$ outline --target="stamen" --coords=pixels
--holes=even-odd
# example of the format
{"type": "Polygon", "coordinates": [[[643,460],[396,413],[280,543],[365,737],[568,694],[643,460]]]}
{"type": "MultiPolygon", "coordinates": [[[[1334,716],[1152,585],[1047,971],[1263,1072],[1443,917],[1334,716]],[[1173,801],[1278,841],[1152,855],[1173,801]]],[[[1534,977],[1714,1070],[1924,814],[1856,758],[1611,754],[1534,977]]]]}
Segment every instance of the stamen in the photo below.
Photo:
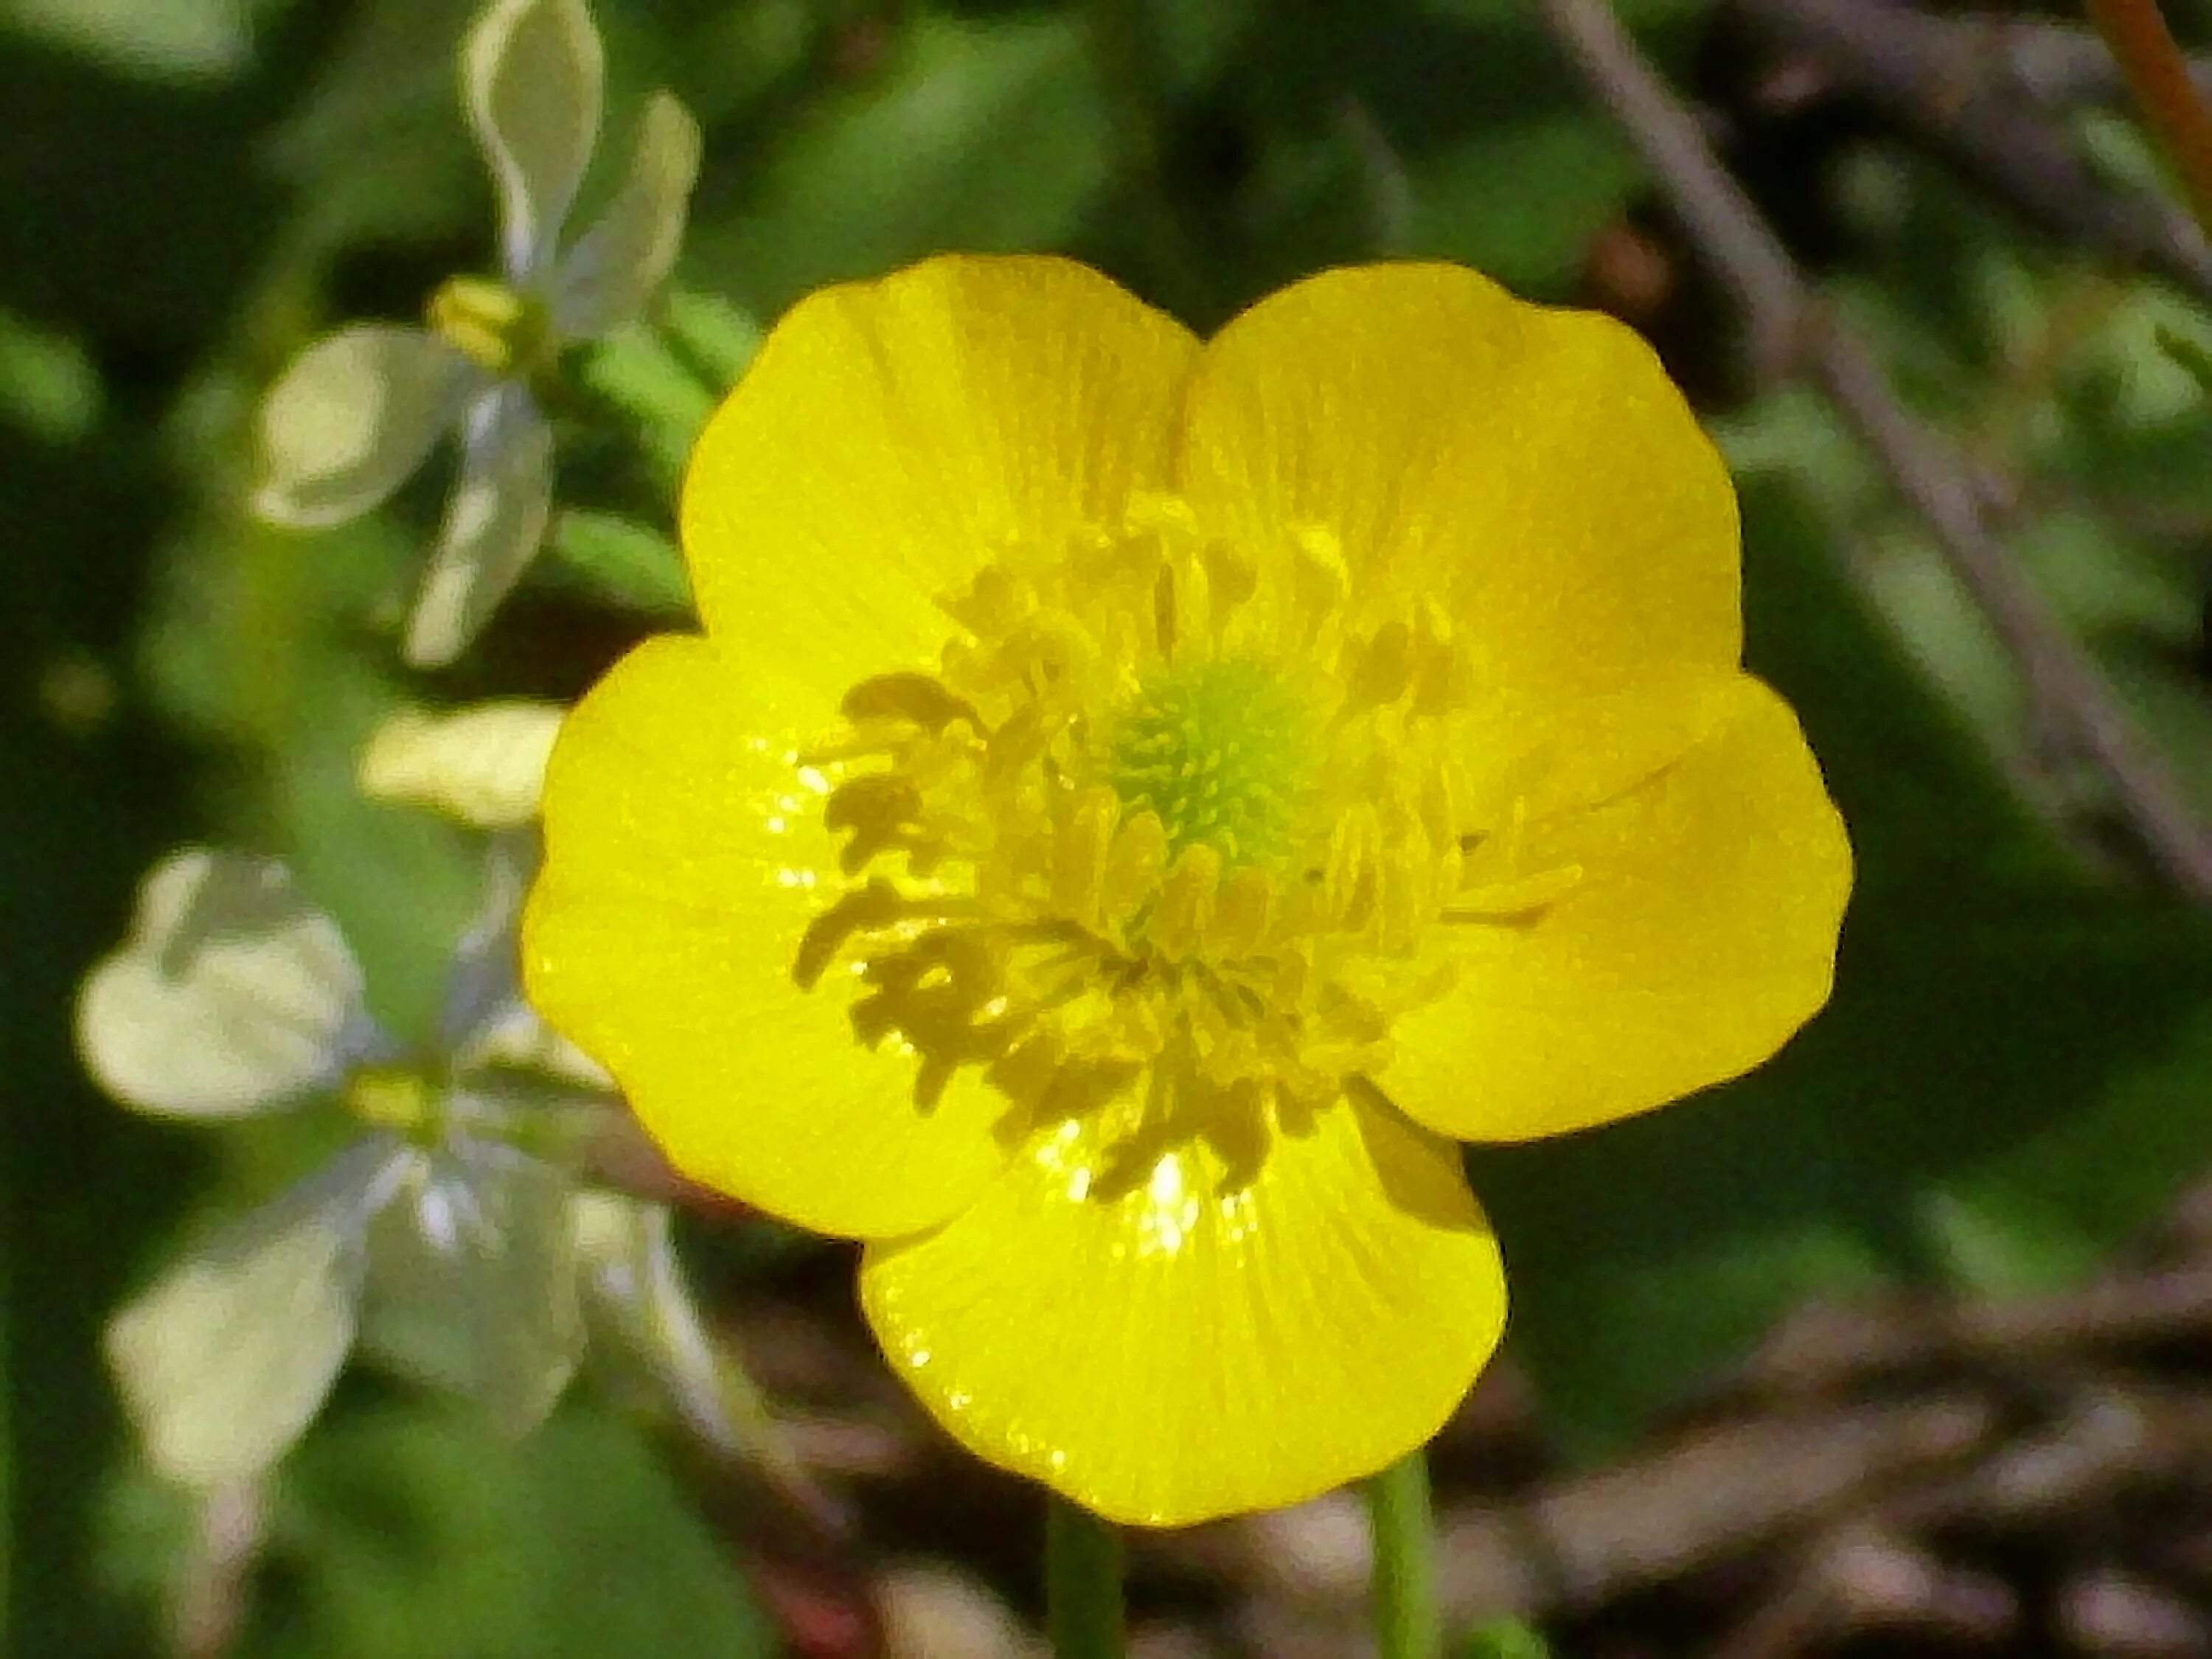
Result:
{"type": "Polygon", "coordinates": [[[1346,556],[1331,532],[1310,527],[1261,550],[1210,539],[1183,501],[1142,499],[1121,529],[1079,528],[1060,550],[1014,549],[941,605],[963,627],[933,674],[900,671],[860,681],[842,702],[846,728],[805,750],[850,887],[826,899],[795,951],[794,977],[817,994],[847,997],[856,1041],[914,1058],[915,1107],[930,1110],[953,1075],[971,1067],[1007,1097],[1024,1124],[1091,1115],[1103,1164],[1084,1173],[1085,1192],[1103,1196],[1163,1168],[1220,1169],[1225,1146],[1247,1180],[1279,1125],[1334,1103],[1354,1076],[1380,1067],[1392,1019],[1449,988],[1451,953],[1423,947],[1434,923],[1507,917],[1564,893],[1578,871],[1462,887],[1462,779],[1436,713],[1460,706],[1468,674],[1441,611],[1349,617],[1346,556]]]}

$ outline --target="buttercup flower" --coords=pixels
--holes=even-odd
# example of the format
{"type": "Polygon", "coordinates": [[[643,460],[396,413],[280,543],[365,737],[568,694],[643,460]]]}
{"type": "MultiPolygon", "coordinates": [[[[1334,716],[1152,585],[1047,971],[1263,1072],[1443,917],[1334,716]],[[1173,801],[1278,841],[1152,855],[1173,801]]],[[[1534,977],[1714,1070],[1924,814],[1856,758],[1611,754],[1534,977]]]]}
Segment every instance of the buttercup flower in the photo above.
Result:
{"type": "Polygon", "coordinates": [[[673,95],[659,91],[647,100],[629,172],[599,219],[563,252],[558,237],[594,149],[602,112],[602,45],[582,0],[495,0],[471,29],[462,54],[465,106],[496,185],[501,228],[501,278],[454,277],[431,299],[427,329],[362,323],[342,329],[304,350],[268,393],[260,415],[263,476],[253,498],[257,512],[273,522],[304,529],[334,525],[374,507],[416,470],[442,433],[457,428],[463,446],[460,468],[404,642],[409,661],[434,666],[457,656],[519,577],[542,541],[552,501],[553,437],[531,391],[567,345],[605,335],[639,315],[667,275],[678,250],[701,151],[697,125],[673,95]]]}
{"type": "Polygon", "coordinates": [[[1465,1182],[1454,1139],[1519,1139],[1605,1123],[1740,1073],[1770,1055],[1826,998],[1850,865],[1844,832],[1790,711],[1741,667],[1737,515],[1723,465],[1643,343],[1605,318],[1524,305],[1466,270],[1416,264],[1332,271],[1267,299],[1205,344],[1091,271],[1052,258],[950,258],[806,299],[779,324],[693,456],[682,526],[705,636],[654,639],[623,661],[566,722],[546,780],[547,860],[525,920],[525,985],[548,1018],[608,1066],[679,1169],[805,1226],[864,1240],[861,1297],[878,1339],[936,1418],[975,1451],[1115,1519],[1165,1525],[1290,1503],[1385,1466],[1432,1435],[1495,1347],[1506,1315],[1498,1249],[1465,1182]]]}
{"type": "Polygon", "coordinates": [[[359,1336],[411,1372],[475,1396],[518,1433],[550,1410],[574,1366],[585,1338],[577,1290],[592,1267],[579,1257],[571,1208],[575,1182],[556,1156],[563,1120],[587,1110],[606,1082],[515,998],[511,963],[522,871],[500,846],[484,913],[455,951],[438,1052],[410,1058],[368,1015],[361,972],[333,921],[301,899],[282,865],[225,852],[187,848],[163,861],[146,879],[131,939],[89,975],[78,1002],[78,1042],[89,1070],[115,1097],[147,1113],[210,1121],[265,1115],[337,1097],[357,1119],[358,1133],[319,1172],[220,1231],[120,1310],[107,1329],[106,1351],[151,1462],[170,1478],[205,1489],[252,1477],[279,1458],[313,1419],[359,1336]]]}

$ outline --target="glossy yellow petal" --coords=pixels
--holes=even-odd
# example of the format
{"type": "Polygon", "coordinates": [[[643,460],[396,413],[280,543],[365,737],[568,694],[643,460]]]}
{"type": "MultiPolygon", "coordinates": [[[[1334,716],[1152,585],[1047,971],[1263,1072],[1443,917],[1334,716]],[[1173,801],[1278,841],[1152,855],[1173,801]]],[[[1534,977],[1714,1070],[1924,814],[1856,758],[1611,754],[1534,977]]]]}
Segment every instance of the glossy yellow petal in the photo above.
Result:
{"type": "Polygon", "coordinates": [[[1055,258],[942,256],[876,283],[833,286],[801,301],[777,325],[696,447],[682,500],[683,538],[701,613],[710,634],[742,642],[744,653],[837,696],[861,677],[933,665],[954,626],[937,605],[1017,540],[1054,550],[1082,524],[1119,515],[1127,491],[1163,480],[1173,404],[1197,345],[1182,328],[1086,268],[1055,258]]]}
{"type": "Polygon", "coordinates": [[[1085,1179],[1103,1152],[1080,1122],[1039,1133],[981,1200],[934,1234],[869,1248],[861,1274],[864,1309],[880,1341],[928,1407],[955,1436],[987,1460],[1036,1479],[1110,1519],[1165,1526],[1289,1504],[1376,1471],[1429,1439],[1462,1395],[1502,1334],[1505,1297],[1497,1247],[1464,1182],[1455,1149],[1364,1097],[1319,1113],[1300,1134],[1279,1133],[1242,1188],[1215,1186],[1220,1166],[1203,1150],[1169,1152],[1108,1197],[1085,1179]]]}
{"type": "Polygon", "coordinates": [[[1851,866],[1844,831],[1792,713],[1770,689],[1744,677],[1726,716],[1678,762],[1612,803],[1526,826],[1502,875],[1559,876],[1559,896],[1528,916],[1459,922],[1463,976],[1449,998],[1400,1020],[1395,1030],[1396,1056],[1380,1080],[1403,1110],[1459,1139],[1514,1140],[1562,1133],[1631,1115],[1741,1073],[1771,1055],[1826,1000],[1851,866]]]}
{"type": "Polygon", "coordinates": [[[1006,1161],[993,1128],[1006,1103],[965,1068],[927,1110],[915,1105],[913,1060],[858,1043],[835,964],[811,993],[800,990],[792,971],[802,934],[840,886],[835,842],[792,754],[810,730],[804,698],[694,638],[651,640],[623,661],[571,714],[555,748],[545,787],[546,865],[526,914],[523,957],[527,994],[551,1023],[608,1068],[676,1166],[694,1179],[818,1231],[861,1237],[896,1235],[935,1224],[973,1197],[1006,1161]]]}
{"type": "Polygon", "coordinates": [[[1178,463],[1184,490],[1204,526],[1248,548],[1323,545],[1343,561],[1357,608],[1439,603],[1467,656],[1479,707],[1506,743],[1565,701],[1627,689],[1670,662],[1732,669],[1740,655],[1737,515],[1725,468],[1648,347],[1626,326],[1601,315],[1527,305],[1474,271],[1443,264],[1385,264],[1326,272],[1267,298],[1232,322],[1206,349],[1192,388],[1178,463]]]}

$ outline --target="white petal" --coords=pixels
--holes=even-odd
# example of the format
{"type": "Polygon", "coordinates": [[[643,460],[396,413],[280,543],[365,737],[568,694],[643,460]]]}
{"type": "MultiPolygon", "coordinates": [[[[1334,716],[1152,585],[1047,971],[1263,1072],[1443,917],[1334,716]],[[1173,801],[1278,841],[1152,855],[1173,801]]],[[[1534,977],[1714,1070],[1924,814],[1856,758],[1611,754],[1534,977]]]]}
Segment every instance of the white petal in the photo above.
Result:
{"type": "Polygon", "coordinates": [[[620,1349],[644,1364],[694,1433],[726,1455],[744,1457],[775,1481],[803,1507],[826,1516],[834,1514],[780,1431],[766,1397],[733,1352],[720,1345],[697,1306],[675,1250],[667,1206],[601,1191],[588,1191],[571,1200],[579,1251],[597,1328],[611,1327],[620,1349]]]}
{"type": "Polygon", "coordinates": [[[610,1194],[596,1194],[593,1206],[578,1206],[577,1221],[592,1291],[604,1301],[661,1381],[685,1419],[706,1440],[728,1454],[751,1451],[770,1439],[770,1424],[764,1401],[733,1358],[719,1352],[685,1282],[674,1251],[666,1206],[610,1194]]]}
{"type": "Polygon", "coordinates": [[[105,1332],[105,1353],[151,1463],[167,1478],[204,1489],[247,1479],[267,1468],[291,1446],[319,1410],[353,1341],[360,1286],[362,1205],[383,1155],[367,1146],[344,1155],[319,1176],[240,1219],[200,1252],[179,1263],[115,1315],[105,1332]]]}
{"type": "Polygon", "coordinates": [[[465,97],[471,121],[499,191],[506,274],[519,284],[532,276],[546,258],[592,155],[601,116],[604,68],[601,42],[583,0],[495,0],[467,36],[462,57],[465,97]]]}
{"type": "Polygon", "coordinates": [[[540,837],[534,828],[493,832],[485,849],[479,908],[455,946],[448,968],[439,1028],[441,1047],[454,1073],[464,1073],[481,1062],[472,1057],[480,1029],[520,1001],[519,950],[520,918],[529,886],[541,860],[540,837]]]}
{"type": "Polygon", "coordinates": [[[415,667],[441,666],[453,660],[475,635],[518,579],[542,542],[551,505],[553,435],[524,387],[510,385],[499,387],[480,400],[470,413],[464,462],[409,627],[404,655],[415,667]]]}
{"type": "Polygon", "coordinates": [[[596,222],[560,261],[552,283],[551,308],[556,330],[565,338],[596,337],[637,315],[665,280],[679,252],[702,148],[699,126],[672,94],[657,91],[647,102],[631,165],[621,187],[596,222]]]}
{"type": "Polygon", "coordinates": [[[453,1058],[456,1071],[465,1074],[490,1068],[538,1073],[556,1085],[561,1097],[573,1103],[578,1092],[613,1097],[617,1090],[609,1073],[550,1026],[520,996],[492,1009],[471,1030],[453,1058]]]}
{"type": "Polygon", "coordinates": [[[335,922],[299,897],[282,865],[231,854],[188,848],[163,861],[144,880],[131,935],[122,949],[94,967],[81,991],[76,1011],[77,1045],[87,1067],[105,1089],[131,1105],[152,1113],[209,1118],[237,1117],[270,1109],[331,1082],[368,1036],[361,972],[335,922]]]}
{"type": "Polygon", "coordinates": [[[568,1203],[571,1183],[563,1170],[502,1146],[459,1137],[434,1154],[420,1155],[401,1195],[371,1224],[367,1340],[380,1355],[410,1376],[472,1396],[508,1433],[525,1433],[549,1413],[580,1358],[584,1333],[578,1294],[574,1231],[568,1203]]]}
{"type": "Polygon", "coordinates": [[[357,769],[358,787],[371,799],[429,807],[483,830],[510,829],[527,824],[537,817],[545,763],[566,709],[557,702],[518,698],[488,702],[441,714],[407,709],[392,715],[376,730],[362,753],[357,769]]]}
{"type": "Polygon", "coordinates": [[[433,335],[418,329],[365,323],[343,328],[303,349],[265,395],[259,413],[259,479],[252,499],[255,513],[271,522],[298,529],[338,524],[379,504],[419,466],[441,434],[455,421],[477,377],[464,359],[433,335]]]}

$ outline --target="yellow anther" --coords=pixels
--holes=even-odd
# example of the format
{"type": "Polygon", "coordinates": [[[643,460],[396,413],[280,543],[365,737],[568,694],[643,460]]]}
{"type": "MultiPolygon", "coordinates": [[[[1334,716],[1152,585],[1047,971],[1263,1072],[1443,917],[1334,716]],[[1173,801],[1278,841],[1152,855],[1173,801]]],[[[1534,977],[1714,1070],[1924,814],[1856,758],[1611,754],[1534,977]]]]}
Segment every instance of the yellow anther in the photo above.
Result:
{"type": "Polygon", "coordinates": [[[1109,852],[1101,896],[1101,914],[1109,923],[1120,922],[1157,887],[1167,865],[1167,836],[1158,814],[1148,811],[1133,813],[1121,823],[1115,836],[1109,852]]]}
{"type": "Polygon", "coordinates": [[[541,367],[553,346],[550,320],[543,304],[495,280],[471,276],[449,277],[433,295],[427,307],[427,321],[431,330],[462,355],[490,373],[503,376],[526,375],[541,367]]]}
{"type": "Polygon", "coordinates": [[[1412,681],[1415,663],[1414,641],[1412,629],[1404,621],[1394,619],[1382,626],[1370,640],[1351,653],[1348,701],[1355,707],[1392,703],[1403,696],[1412,681]]]}
{"type": "Polygon", "coordinates": [[[974,708],[932,676],[913,672],[899,672],[874,677],[859,683],[846,694],[839,710],[845,719],[855,722],[884,720],[905,720],[935,733],[957,719],[978,724],[974,708]]]}
{"type": "Polygon", "coordinates": [[[1377,860],[1377,889],[1380,944],[1385,951],[1398,951],[1410,947],[1423,926],[1431,919],[1437,896],[1433,883],[1436,866],[1425,830],[1417,820],[1394,814],[1394,823],[1377,860]]]}
{"type": "Polygon", "coordinates": [[[416,1072],[390,1067],[368,1067],[354,1073],[346,1081],[342,1096],[346,1109],[361,1121],[404,1135],[416,1133],[431,1123],[435,1104],[435,1092],[428,1080],[416,1072]]]}
{"type": "Polygon", "coordinates": [[[1086,928],[1094,930],[1100,925],[1110,856],[1120,817],[1119,802],[1112,789],[1100,785],[1083,791],[1056,836],[1054,847],[1053,906],[1055,912],[1086,928]]]}
{"type": "MultiPolygon", "coordinates": [[[[1301,576],[1318,584],[1319,593],[1332,602],[1341,598],[1349,587],[1350,574],[1340,538],[1334,530],[1324,526],[1309,524],[1295,528],[1292,543],[1300,556],[1301,576]]],[[[1307,598],[1318,596],[1310,589],[1307,598]]]]}
{"type": "Polygon", "coordinates": [[[1562,899],[1581,884],[1586,872],[1581,864],[1567,863],[1513,878],[1480,884],[1455,896],[1442,913],[1445,920],[1455,921],[1509,921],[1530,916],[1562,899]]]}
{"type": "Polygon", "coordinates": [[[1345,811],[1332,830],[1322,884],[1322,898],[1326,914],[1335,927],[1354,933],[1364,927],[1374,911],[1377,897],[1376,862],[1380,848],[1380,831],[1373,808],[1361,804],[1345,811]]]}
{"type": "Polygon", "coordinates": [[[853,836],[841,853],[841,865],[848,874],[855,873],[882,852],[911,843],[910,833],[922,809],[921,793],[913,781],[902,772],[868,773],[838,785],[824,807],[824,824],[832,833],[850,830],[853,836]]]}
{"type": "Polygon", "coordinates": [[[1196,953],[1212,927],[1221,869],[1221,855],[1212,846],[1201,842],[1185,847],[1161,885],[1158,899],[1144,928],[1147,946],[1167,962],[1178,963],[1196,953]]]}
{"type": "Polygon", "coordinates": [[[1246,866],[1230,872],[1220,884],[1209,950],[1222,959],[1232,961],[1250,954],[1266,935],[1274,909],[1275,882],[1269,873],[1260,867],[1246,866]]]}

